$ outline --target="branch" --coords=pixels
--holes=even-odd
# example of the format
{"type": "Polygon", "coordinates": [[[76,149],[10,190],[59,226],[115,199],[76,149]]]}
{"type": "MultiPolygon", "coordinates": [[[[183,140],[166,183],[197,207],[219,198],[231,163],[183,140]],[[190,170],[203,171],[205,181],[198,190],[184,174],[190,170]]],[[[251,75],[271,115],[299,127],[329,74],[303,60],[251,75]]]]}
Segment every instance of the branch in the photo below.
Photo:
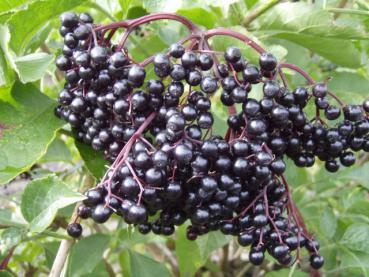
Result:
{"type": "Polygon", "coordinates": [[[61,273],[65,264],[67,257],[71,248],[75,242],[75,240],[62,240],[53,264],[52,268],[50,272],[49,277],[57,277],[61,276],[61,273]]]}
{"type": "Polygon", "coordinates": [[[223,28],[217,28],[208,31],[204,33],[204,38],[209,38],[215,36],[229,36],[237,39],[242,41],[254,49],[260,54],[267,52],[262,47],[250,38],[238,32],[229,29],[223,28]]]}
{"type": "Polygon", "coordinates": [[[333,8],[327,8],[326,11],[333,13],[335,13],[337,17],[339,13],[340,14],[345,14],[358,15],[369,16],[369,11],[359,10],[355,9],[351,9],[333,8]]]}
{"type": "MultiPolygon", "coordinates": [[[[349,0],[341,0],[338,5],[337,7],[340,9],[345,7],[348,1],[349,0]]],[[[336,13],[333,18],[336,19],[338,18],[340,14],[336,13]]]]}
{"type": "Polygon", "coordinates": [[[262,4],[248,14],[242,22],[242,25],[247,28],[250,24],[253,21],[261,15],[280,2],[282,1],[280,0],[270,0],[263,4],[262,4]]]}
{"type": "MultiPolygon", "coordinates": [[[[73,239],[63,239],[60,245],[49,275],[49,277],[60,277],[67,258],[70,250],[73,245],[76,241],[73,239]]],[[[80,193],[81,192],[88,188],[92,186],[94,182],[94,178],[90,175],[87,175],[85,180],[83,184],[79,189],[80,193]]],[[[76,206],[72,215],[72,220],[73,220],[78,217],[77,216],[77,206],[76,206]]]]}

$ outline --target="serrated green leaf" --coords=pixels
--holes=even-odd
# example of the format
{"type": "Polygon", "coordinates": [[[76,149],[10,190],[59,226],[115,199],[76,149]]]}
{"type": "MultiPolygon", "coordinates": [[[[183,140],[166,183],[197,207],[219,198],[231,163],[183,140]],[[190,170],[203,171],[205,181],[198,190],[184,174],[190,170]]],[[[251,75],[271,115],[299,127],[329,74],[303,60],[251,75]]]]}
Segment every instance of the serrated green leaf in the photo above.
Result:
{"type": "Polygon", "coordinates": [[[3,24],[7,22],[15,12],[16,11],[8,11],[6,12],[0,13],[0,24],[3,24]]]}
{"type": "Polygon", "coordinates": [[[107,268],[105,262],[102,260],[100,260],[100,261],[91,273],[85,274],[82,275],[82,277],[99,276],[108,276],[107,268]]]}
{"type": "Polygon", "coordinates": [[[219,231],[215,232],[211,232],[205,235],[199,237],[196,241],[197,244],[200,251],[201,258],[204,263],[205,263],[212,251],[213,251],[223,246],[228,243],[231,239],[231,237],[230,236],[226,236],[219,231]]]}
{"type": "Polygon", "coordinates": [[[178,0],[174,1],[170,0],[147,0],[143,2],[143,7],[149,12],[176,12],[182,5],[182,0],[178,0]]]}
{"type": "Polygon", "coordinates": [[[13,9],[27,3],[28,2],[30,2],[30,0],[2,0],[0,4],[0,13],[2,13],[13,9]]]}
{"type": "Polygon", "coordinates": [[[148,14],[148,12],[143,7],[139,6],[132,6],[134,7],[130,7],[127,13],[126,18],[128,19],[132,19],[148,14]]]}
{"type": "Polygon", "coordinates": [[[19,174],[27,170],[41,157],[45,154],[48,146],[55,137],[55,132],[64,124],[63,121],[55,117],[54,112],[55,102],[44,95],[34,86],[31,84],[24,85],[19,82],[15,82],[11,91],[3,91],[0,95],[0,121],[1,125],[0,132],[1,136],[0,143],[0,149],[3,149],[0,153],[0,184],[6,183],[19,174]]]}
{"type": "Polygon", "coordinates": [[[7,209],[3,209],[1,210],[0,211],[0,225],[5,226],[21,227],[26,225],[26,223],[18,218],[16,216],[12,211],[7,209]]]}
{"type": "Polygon", "coordinates": [[[257,0],[244,0],[245,3],[248,9],[250,9],[259,1],[257,0]]]}
{"type": "Polygon", "coordinates": [[[195,23],[204,26],[209,29],[214,27],[217,19],[216,16],[212,12],[205,9],[201,7],[195,7],[191,8],[179,9],[176,13],[186,17],[195,23]]]}
{"type": "Polygon", "coordinates": [[[326,208],[323,212],[320,217],[319,225],[320,229],[326,237],[331,238],[335,235],[336,230],[337,226],[337,220],[335,215],[331,209],[332,208],[326,208]]]}
{"type": "Polygon", "coordinates": [[[35,180],[28,184],[22,196],[21,210],[24,217],[30,224],[30,232],[42,232],[51,224],[59,209],[82,200],[86,197],[71,190],[58,178],[54,175],[53,175],[35,180]]]}
{"type": "Polygon", "coordinates": [[[132,248],[134,245],[139,244],[145,243],[158,239],[161,239],[153,234],[149,234],[145,235],[142,234],[137,230],[129,228],[122,228],[119,232],[119,237],[120,244],[119,242],[120,247],[128,248],[132,248]]]}
{"type": "Polygon", "coordinates": [[[163,263],[160,263],[150,258],[145,255],[143,255],[131,250],[128,250],[130,263],[130,276],[133,277],[149,277],[153,276],[168,277],[172,276],[172,275],[163,263]]]}
{"type": "Polygon", "coordinates": [[[259,30],[267,31],[270,34],[274,35],[282,33],[292,33],[308,35],[319,37],[325,37],[341,39],[368,39],[360,30],[347,26],[342,26],[333,24],[332,18],[330,13],[303,2],[295,3],[287,2],[285,3],[281,3],[259,18],[259,30]]]}
{"type": "Polygon", "coordinates": [[[361,65],[360,54],[351,39],[367,39],[367,36],[363,34],[358,30],[349,26],[342,26],[334,25],[331,21],[330,13],[320,9],[315,9],[313,5],[309,5],[300,1],[299,3],[283,3],[276,6],[267,13],[260,17],[258,21],[259,23],[258,29],[266,36],[280,38],[288,40],[303,46],[332,61],[340,65],[356,68],[361,65]]]}
{"type": "Polygon", "coordinates": [[[369,189],[369,163],[365,163],[364,165],[352,169],[348,169],[339,173],[340,180],[344,179],[347,180],[354,181],[358,183],[367,189],[369,189]]]}
{"type": "Polygon", "coordinates": [[[132,48],[131,53],[130,53],[135,60],[141,61],[150,56],[162,51],[167,48],[167,45],[162,41],[158,35],[154,34],[149,36],[145,36],[132,43],[132,48]],[[143,47],[146,45],[150,45],[150,47],[143,47]]]}
{"type": "Polygon", "coordinates": [[[182,224],[177,230],[177,236],[175,252],[178,260],[179,268],[181,276],[188,277],[192,277],[195,273],[203,264],[201,260],[201,256],[200,251],[196,242],[188,240],[186,236],[186,226],[182,224]]]}
{"type": "Polygon", "coordinates": [[[70,162],[72,161],[72,156],[70,150],[63,140],[57,138],[52,141],[52,142],[49,146],[45,155],[41,158],[40,162],[55,162],[59,161],[70,162]]]}
{"type": "Polygon", "coordinates": [[[335,271],[340,272],[349,272],[353,273],[353,276],[365,276],[365,277],[369,275],[369,254],[364,252],[354,251],[352,251],[344,247],[342,247],[340,252],[341,252],[340,258],[341,262],[340,266],[336,268],[335,267],[335,271]]]}
{"type": "Polygon", "coordinates": [[[345,245],[348,248],[352,250],[365,252],[369,254],[369,225],[367,224],[361,223],[357,223],[349,226],[346,230],[341,240],[341,243],[345,245]]]}
{"type": "Polygon", "coordinates": [[[0,270],[0,277],[13,277],[13,275],[9,273],[9,272],[4,270],[0,270]]]}
{"type": "Polygon", "coordinates": [[[131,4],[132,0],[119,0],[119,3],[121,7],[121,9],[123,13],[123,17],[124,19],[128,11],[131,4]]]}
{"type": "Polygon", "coordinates": [[[91,146],[85,144],[77,141],[75,141],[75,144],[82,158],[83,159],[88,170],[95,178],[99,180],[101,178],[102,178],[107,169],[106,166],[107,164],[108,166],[108,162],[104,160],[103,155],[101,152],[95,151],[95,150],[91,148],[91,146]]]}
{"type": "Polygon", "coordinates": [[[1,86],[5,86],[10,83],[9,78],[10,80],[9,75],[10,75],[9,70],[5,56],[2,49],[0,47],[0,88],[1,86]]]}
{"type": "Polygon", "coordinates": [[[21,81],[24,83],[32,82],[40,79],[44,74],[48,67],[54,59],[54,55],[49,54],[45,53],[34,53],[24,56],[15,58],[14,61],[16,65],[18,75],[21,81]]]}
{"type": "MultiPolygon", "coordinates": [[[[0,87],[3,86],[10,86],[11,84],[14,80],[14,75],[15,75],[11,69],[12,68],[14,67],[14,63],[12,63],[12,58],[9,52],[8,45],[8,43],[10,39],[10,34],[8,29],[7,26],[1,25],[0,26],[0,87]]],[[[1,21],[1,15],[0,17],[0,23],[1,21]]]]}
{"type": "Polygon", "coordinates": [[[11,34],[10,46],[13,51],[19,56],[25,53],[27,45],[40,28],[41,28],[50,20],[59,16],[62,12],[73,9],[75,7],[85,2],[87,0],[51,0],[45,1],[34,1],[28,5],[27,9],[16,12],[8,22],[11,34]]]}
{"type": "Polygon", "coordinates": [[[362,101],[367,98],[369,89],[369,80],[362,76],[357,73],[347,72],[334,72],[329,76],[332,77],[328,83],[329,89],[340,97],[345,101],[351,102],[354,98],[356,103],[360,103],[362,101]]]}
{"type": "Polygon", "coordinates": [[[82,239],[75,244],[71,250],[68,262],[67,275],[69,277],[76,277],[92,273],[99,263],[102,257],[104,250],[108,247],[109,237],[103,234],[95,234],[82,239]]]}
{"type": "Polygon", "coordinates": [[[268,47],[268,52],[272,53],[277,59],[277,60],[282,61],[280,60],[285,60],[286,57],[288,53],[287,49],[280,45],[272,45],[268,47]]]}
{"type": "MultiPolygon", "coordinates": [[[[289,276],[290,272],[290,269],[282,269],[278,270],[272,271],[264,275],[264,277],[291,277],[289,276]]],[[[295,277],[307,277],[310,275],[304,272],[298,271],[298,269],[296,269],[292,276],[295,277]]]]}
{"type": "Polygon", "coordinates": [[[347,210],[348,213],[357,214],[363,215],[369,218],[369,201],[367,200],[358,200],[360,201],[355,201],[352,205],[351,204],[347,210]]]}
{"type": "Polygon", "coordinates": [[[123,276],[127,277],[131,277],[130,259],[128,250],[124,251],[122,251],[119,255],[119,260],[120,266],[122,270],[123,276]]]}
{"type": "Polygon", "coordinates": [[[54,26],[52,24],[48,24],[48,25],[43,26],[33,37],[27,46],[29,52],[34,52],[44,43],[45,43],[48,37],[54,26]]]}
{"type": "Polygon", "coordinates": [[[18,228],[14,227],[10,227],[2,231],[0,235],[0,254],[4,254],[8,251],[13,247],[20,243],[25,235],[25,230],[23,229],[18,228]]]}
{"type": "Polygon", "coordinates": [[[60,242],[54,241],[50,242],[47,242],[42,244],[42,245],[44,249],[46,260],[46,264],[49,269],[51,269],[56,255],[59,247],[60,246],[60,242]]]}

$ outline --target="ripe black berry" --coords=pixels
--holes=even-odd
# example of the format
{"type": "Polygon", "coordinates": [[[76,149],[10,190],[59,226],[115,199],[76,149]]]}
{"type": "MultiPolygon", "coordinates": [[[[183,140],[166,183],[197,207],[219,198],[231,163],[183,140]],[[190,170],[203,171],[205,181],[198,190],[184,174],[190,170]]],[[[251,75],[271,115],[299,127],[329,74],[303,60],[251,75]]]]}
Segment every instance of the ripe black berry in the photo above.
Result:
{"type": "Polygon", "coordinates": [[[82,232],[82,226],[78,223],[72,223],[67,226],[67,231],[68,235],[74,238],[77,238],[81,236],[82,232]]]}
{"type": "Polygon", "coordinates": [[[234,63],[238,61],[241,57],[241,53],[240,49],[239,49],[235,47],[228,47],[225,52],[224,55],[225,60],[230,63],[234,63]]]}
{"type": "Polygon", "coordinates": [[[310,258],[310,262],[311,266],[315,269],[317,269],[321,268],[324,264],[324,259],[323,257],[319,255],[313,254],[310,258]]]}
{"type": "Polygon", "coordinates": [[[276,68],[277,64],[277,60],[274,55],[273,55],[270,53],[262,53],[260,56],[259,61],[260,67],[265,71],[272,71],[276,68]]]}

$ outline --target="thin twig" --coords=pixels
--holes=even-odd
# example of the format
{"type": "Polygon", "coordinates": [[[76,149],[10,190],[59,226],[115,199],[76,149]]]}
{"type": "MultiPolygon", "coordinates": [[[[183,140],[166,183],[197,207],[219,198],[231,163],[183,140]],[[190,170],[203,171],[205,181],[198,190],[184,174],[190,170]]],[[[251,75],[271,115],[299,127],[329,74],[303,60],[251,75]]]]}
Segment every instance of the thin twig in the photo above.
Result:
{"type": "MultiPolygon", "coordinates": [[[[75,240],[73,239],[63,239],[60,245],[49,275],[49,277],[58,277],[60,276],[65,264],[67,258],[71,248],[75,242],[75,240]]],[[[94,182],[94,178],[90,175],[86,175],[86,178],[83,184],[80,188],[79,191],[83,191],[92,186],[94,182]]],[[[71,218],[73,222],[77,216],[77,206],[76,206],[71,218]]]]}
{"type": "Polygon", "coordinates": [[[52,268],[50,272],[49,277],[60,277],[70,250],[75,242],[75,240],[62,240],[55,258],[54,261],[52,268]]]}
{"type": "Polygon", "coordinates": [[[242,22],[242,25],[247,28],[250,24],[253,21],[261,15],[280,2],[282,1],[280,0],[270,0],[265,3],[264,3],[259,6],[254,10],[249,13],[242,22]]]}

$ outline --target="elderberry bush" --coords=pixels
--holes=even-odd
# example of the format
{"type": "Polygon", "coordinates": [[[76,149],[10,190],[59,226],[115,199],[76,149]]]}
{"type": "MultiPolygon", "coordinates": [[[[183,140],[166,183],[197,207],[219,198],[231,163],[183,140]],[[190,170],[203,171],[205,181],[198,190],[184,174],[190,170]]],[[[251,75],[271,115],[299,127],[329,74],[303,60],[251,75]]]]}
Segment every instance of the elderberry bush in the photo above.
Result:
{"type": "Polygon", "coordinates": [[[356,151],[369,151],[369,100],[357,105],[345,104],[329,90],[326,82],[315,82],[298,67],[280,63],[271,53],[260,51],[259,64],[250,64],[237,47],[230,47],[219,53],[199,41],[186,46],[186,42],[174,44],[167,50],[139,63],[133,60],[122,43],[113,44],[111,38],[117,28],[94,24],[90,15],[67,12],[61,15],[60,35],[65,39],[61,54],[56,61],[57,68],[65,72],[65,85],[59,96],[59,104],[55,114],[69,123],[72,127],[75,138],[104,153],[111,166],[95,188],[86,191],[86,199],[78,208],[78,218],[67,227],[68,235],[78,237],[83,233],[79,220],[90,218],[97,223],[104,223],[115,213],[127,223],[135,225],[141,234],[173,235],[176,227],[188,221],[187,238],[193,240],[206,233],[217,230],[236,237],[240,246],[250,246],[249,261],[257,266],[263,262],[266,251],[282,265],[291,265],[300,257],[298,253],[304,247],[310,255],[310,265],[317,270],[324,265],[324,259],[319,253],[319,244],[308,231],[294,203],[285,177],[286,159],[291,159],[297,167],[312,167],[317,159],[324,161],[326,169],[331,172],[354,164],[356,151]],[[214,101],[219,101],[230,110],[225,134],[213,134],[214,118],[210,109],[214,101]],[[309,85],[289,88],[280,71],[287,66],[307,79],[309,85]],[[152,63],[156,78],[146,79],[146,67],[152,63]],[[256,99],[252,89],[259,84],[263,89],[262,99],[256,99]],[[308,106],[315,106],[315,115],[309,115],[306,111],[308,106]]]}

